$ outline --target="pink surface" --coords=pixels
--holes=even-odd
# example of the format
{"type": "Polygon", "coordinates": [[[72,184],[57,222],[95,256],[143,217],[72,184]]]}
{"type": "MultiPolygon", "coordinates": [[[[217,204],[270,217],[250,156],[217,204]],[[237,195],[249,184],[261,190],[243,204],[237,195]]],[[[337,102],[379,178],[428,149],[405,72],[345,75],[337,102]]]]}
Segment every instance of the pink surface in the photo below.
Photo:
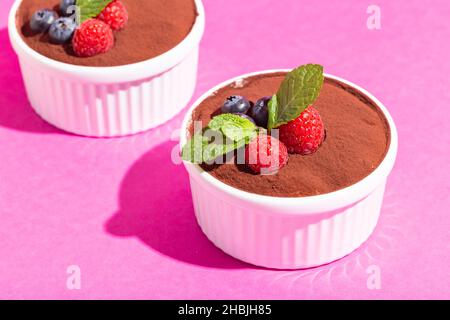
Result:
{"type": "MultiPolygon", "coordinates": [[[[449,215],[450,167],[448,146],[450,142],[450,95],[449,24],[450,4],[446,1],[378,1],[382,15],[382,30],[370,31],[366,28],[367,4],[363,1],[322,1],[316,4],[294,0],[274,1],[206,0],[207,30],[202,44],[198,86],[195,97],[214,85],[235,75],[263,69],[291,67],[308,62],[322,63],[328,73],[339,75],[368,89],[388,107],[398,126],[400,142],[398,160],[388,184],[380,221],[372,237],[359,250],[339,261],[323,267],[302,271],[279,271],[256,268],[233,259],[215,248],[201,232],[194,218],[187,176],[182,166],[171,164],[170,153],[175,143],[168,141],[173,131],[180,126],[182,114],[160,128],[136,136],[116,139],[88,139],[64,133],[43,122],[31,109],[26,98],[16,58],[8,42],[6,29],[0,29],[0,240],[0,298],[242,298],[267,299],[290,298],[450,298],[450,220],[449,215]],[[70,264],[81,267],[81,290],[69,290],[66,286],[66,269],[70,264]],[[370,290],[367,286],[367,267],[377,265],[381,272],[381,290],[370,290]]],[[[0,28],[5,26],[5,9],[12,1],[0,0],[0,28]]]]}

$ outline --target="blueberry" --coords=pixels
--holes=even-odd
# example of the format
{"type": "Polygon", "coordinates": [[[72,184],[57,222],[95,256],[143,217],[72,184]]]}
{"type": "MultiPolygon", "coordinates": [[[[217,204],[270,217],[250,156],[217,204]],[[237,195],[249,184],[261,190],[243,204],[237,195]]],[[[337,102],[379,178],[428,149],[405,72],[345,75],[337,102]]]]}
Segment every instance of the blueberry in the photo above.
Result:
{"type": "Polygon", "coordinates": [[[53,43],[60,44],[64,43],[70,40],[76,28],[76,22],[71,18],[67,17],[57,18],[50,27],[49,32],[50,41],[53,43]]]}
{"type": "Polygon", "coordinates": [[[248,120],[254,124],[256,125],[256,124],[253,118],[252,118],[246,114],[242,113],[236,113],[236,115],[240,116],[240,117],[248,120]]]}
{"type": "Polygon", "coordinates": [[[265,128],[267,127],[268,117],[268,102],[270,101],[271,97],[264,97],[260,99],[259,99],[249,111],[248,114],[251,117],[255,120],[256,125],[265,128]]]}
{"type": "Polygon", "coordinates": [[[60,11],[62,15],[67,16],[71,15],[75,13],[75,11],[70,9],[70,7],[75,5],[76,4],[76,0],[61,0],[60,3],[60,11]]]}
{"type": "Polygon", "coordinates": [[[226,99],[221,109],[222,113],[246,113],[251,106],[249,101],[245,98],[241,96],[231,96],[226,99]]]}
{"type": "Polygon", "coordinates": [[[57,13],[56,12],[49,9],[41,9],[33,14],[30,21],[30,28],[35,32],[45,32],[49,29],[51,25],[58,17],[57,13]]]}

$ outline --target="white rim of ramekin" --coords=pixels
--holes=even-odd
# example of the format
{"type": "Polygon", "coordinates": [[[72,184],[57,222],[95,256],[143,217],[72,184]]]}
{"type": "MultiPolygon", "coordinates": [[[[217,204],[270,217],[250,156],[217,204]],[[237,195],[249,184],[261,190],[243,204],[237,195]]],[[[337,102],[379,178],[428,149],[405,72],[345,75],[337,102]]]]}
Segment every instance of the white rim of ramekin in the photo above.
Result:
{"type": "Polygon", "coordinates": [[[196,5],[197,15],[194,25],[188,35],[178,44],[173,48],[166,52],[156,57],[143,61],[131,64],[108,67],[100,67],[82,66],[65,63],[47,57],[34,50],[26,44],[19,33],[16,21],[16,13],[22,0],[16,0],[10,11],[8,25],[9,33],[12,44],[16,52],[19,56],[23,54],[40,64],[59,72],[69,73],[73,76],[76,75],[79,79],[83,79],[95,83],[112,83],[133,81],[158,75],[174,67],[186,57],[199,43],[203,35],[205,27],[205,13],[203,4],[201,0],[194,0],[196,5]]]}
{"type": "MultiPolygon", "coordinates": [[[[224,193],[230,196],[262,208],[270,208],[275,214],[277,209],[283,212],[296,215],[320,213],[340,209],[353,204],[368,196],[373,191],[382,183],[386,180],[394,165],[397,153],[398,145],[398,133],[394,122],[386,107],[376,98],[366,90],[351,82],[336,76],[325,74],[325,77],[339,81],[361,92],[373,101],[383,113],[388,123],[390,131],[390,144],[387,152],[384,158],[377,168],[366,177],[351,186],[328,193],[313,196],[297,197],[274,197],[252,193],[235,188],[222,182],[203,170],[199,165],[184,161],[183,162],[190,176],[198,177],[204,182],[212,186],[219,191],[224,193]]],[[[180,141],[180,149],[187,142],[188,126],[190,125],[192,113],[195,108],[207,98],[220,89],[229,85],[239,80],[258,75],[292,71],[289,69],[275,69],[251,73],[242,75],[226,81],[216,86],[204,94],[190,107],[182,123],[180,141]]]]}

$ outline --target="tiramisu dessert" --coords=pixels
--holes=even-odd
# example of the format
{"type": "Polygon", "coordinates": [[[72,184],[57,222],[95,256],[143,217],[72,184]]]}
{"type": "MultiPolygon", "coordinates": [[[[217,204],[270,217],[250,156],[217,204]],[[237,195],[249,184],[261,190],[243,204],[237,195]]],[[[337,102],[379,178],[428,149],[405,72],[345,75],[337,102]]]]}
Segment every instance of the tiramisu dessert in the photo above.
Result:
{"type": "Polygon", "coordinates": [[[270,73],[249,77],[222,88],[204,100],[192,113],[192,121],[189,131],[191,138],[183,148],[183,159],[198,164],[211,175],[228,185],[252,193],[277,197],[302,197],[329,193],[352,185],[369,175],[384,159],[390,143],[389,125],[382,112],[373,101],[357,90],[339,81],[324,77],[322,66],[310,64],[299,67],[288,73],[282,72],[270,73]],[[201,122],[200,131],[195,124],[201,122]],[[218,140],[215,133],[224,138],[218,140]]]}
{"type": "Polygon", "coordinates": [[[76,65],[100,67],[126,65],[139,62],[153,58],[167,52],[181,42],[191,31],[197,16],[195,0],[147,0],[143,1],[133,0],[23,0],[17,12],[17,26],[22,37],[28,46],[46,57],[62,62],[76,65]]]}

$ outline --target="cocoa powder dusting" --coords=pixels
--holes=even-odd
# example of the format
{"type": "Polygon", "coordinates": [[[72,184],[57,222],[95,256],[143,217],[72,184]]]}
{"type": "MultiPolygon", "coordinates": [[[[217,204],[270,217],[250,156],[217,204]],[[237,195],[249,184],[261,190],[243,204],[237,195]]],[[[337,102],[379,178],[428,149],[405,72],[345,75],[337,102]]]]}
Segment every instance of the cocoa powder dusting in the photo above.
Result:
{"type": "MultiPolygon", "coordinates": [[[[322,90],[314,106],[320,113],[325,125],[327,135],[326,139],[318,151],[312,155],[304,156],[291,154],[287,165],[275,175],[263,176],[250,173],[243,165],[227,164],[207,167],[203,166],[210,174],[225,183],[239,189],[258,194],[282,197],[298,197],[322,194],[332,192],[354,184],[368,175],[380,164],[386,154],[390,140],[389,125],[379,108],[366,96],[342,83],[326,78],[322,90]]],[[[205,127],[213,115],[219,114],[221,104],[228,95],[242,95],[254,102],[261,97],[275,94],[285,75],[284,73],[275,73],[270,75],[265,75],[247,78],[242,89],[232,85],[222,89],[205,100],[193,113],[192,119],[202,121],[205,127]]]]}
{"type": "Polygon", "coordinates": [[[33,13],[42,8],[50,8],[58,12],[59,0],[23,0],[17,14],[17,25],[25,42],[33,49],[45,56],[55,60],[71,64],[87,66],[116,66],[134,63],[153,58],[171,49],[181,42],[190,32],[196,19],[197,13],[194,0],[122,0],[129,13],[129,20],[124,29],[115,33],[115,46],[109,52],[92,57],[84,58],[77,57],[73,52],[70,44],[64,45],[56,45],[49,43],[48,35],[34,34],[29,27],[29,21],[33,13]]]}

